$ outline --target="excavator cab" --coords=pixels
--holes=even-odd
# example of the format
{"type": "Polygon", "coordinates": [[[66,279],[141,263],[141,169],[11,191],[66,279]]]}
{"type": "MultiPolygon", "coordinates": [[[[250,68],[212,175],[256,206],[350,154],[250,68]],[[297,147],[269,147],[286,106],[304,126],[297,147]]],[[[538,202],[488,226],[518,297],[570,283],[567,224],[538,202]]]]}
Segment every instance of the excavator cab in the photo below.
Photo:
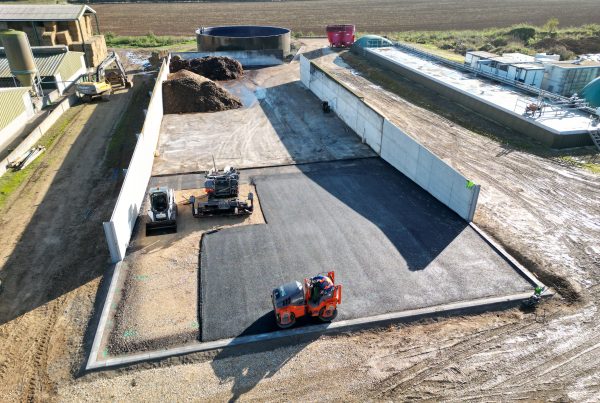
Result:
{"type": "Polygon", "coordinates": [[[76,85],[76,90],[80,98],[85,102],[90,102],[93,98],[102,96],[106,98],[113,93],[113,87],[120,86],[127,88],[132,88],[132,82],[128,78],[124,68],[116,52],[112,52],[97,68],[96,73],[90,77],[87,81],[81,82],[76,85]],[[107,68],[114,63],[115,68],[107,68]]]}

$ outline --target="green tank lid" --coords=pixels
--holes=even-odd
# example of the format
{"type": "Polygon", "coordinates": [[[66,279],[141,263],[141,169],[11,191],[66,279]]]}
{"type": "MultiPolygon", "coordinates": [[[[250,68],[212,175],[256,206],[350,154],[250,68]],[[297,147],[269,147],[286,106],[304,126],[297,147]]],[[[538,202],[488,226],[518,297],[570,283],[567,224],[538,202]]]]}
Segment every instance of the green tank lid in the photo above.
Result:
{"type": "Polygon", "coordinates": [[[600,107],[600,76],[586,85],[582,91],[583,96],[589,104],[593,107],[600,107]]]}

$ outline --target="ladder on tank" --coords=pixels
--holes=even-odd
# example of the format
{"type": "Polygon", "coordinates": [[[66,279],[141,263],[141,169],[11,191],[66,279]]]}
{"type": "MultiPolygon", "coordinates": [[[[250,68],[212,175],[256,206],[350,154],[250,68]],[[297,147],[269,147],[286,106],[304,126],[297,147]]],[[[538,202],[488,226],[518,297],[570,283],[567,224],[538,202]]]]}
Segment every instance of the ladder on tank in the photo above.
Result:
{"type": "Polygon", "coordinates": [[[600,151],[600,129],[596,129],[594,130],[589,130],[589,134],[593,142],[598,150],[600,151]]]}

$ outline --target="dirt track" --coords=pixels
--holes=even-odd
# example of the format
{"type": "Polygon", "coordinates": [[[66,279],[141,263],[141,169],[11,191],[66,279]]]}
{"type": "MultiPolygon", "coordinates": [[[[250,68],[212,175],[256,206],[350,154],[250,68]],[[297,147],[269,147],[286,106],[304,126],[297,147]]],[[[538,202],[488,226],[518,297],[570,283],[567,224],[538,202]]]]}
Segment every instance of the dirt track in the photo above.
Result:
{"type": "Polygon", "coordinates": [[[108,256],[103,236],[101,222],[109,217],[120,183],[114,180],[102,162],[113,127],[130,99],[132,91],[118,91],[109,102],[98,101],[90,104],[76,106],[66,114],[72,118],[61,138],[45,153],[43,162],[7,205],[0,223],[0,236],[2,240],[1,273],[4,288],[0,296],[0,395],[3,401],[33,401],[46,400],[56,393],[56,384],[71,378],[80,368],[84,351],[84,336],[101,276],[107,267],[108,256]]]}
{"type": "MultiPolygon", "coordinates": [[[[3,263],[2,278],[6,280],[9,268],[21,282],[0,296],[0,395],[5,401],[32,400],[115,400],[144,401],[187,400],[221,401],[239,397],[263,401],[300,400],[401,400],[420,399],[462,401],[534,400],[547,401],[570,400],[600,400],[600,326],[598,274],[600,270],[599,177],[558,161],[513,149],[474,133],[438,115],[402,102],[394,109],[387,96],[381,99],[398,119],[418,130],[419,139],[483,185],[482,196],[476,222],[551,273],[564,273],[582,287],[583,300],[573,305],[556,297],[535,314],[513,311],[439,320],[376,331],[332,337],[269,351],[237,355],[221,352],[193,356],[111,372],[75,377],[84,359],[83,336],[107,256],[99,222],[107,217],[114,192],[112,182],[104,184],[99,166],[107,128],[118,103],[96,105],[107,113],[91,119],[81,135],[75,125],[56,147],[67,154],[71,142],[76,161],[55,162],[35,176],[38,182],[22,191],[9,214],[22,217],[21,221],[3,219],[0,234],[3,241],[3,259],[18,255],[18,263],[3,263]],[[81,222],[89,199],[98,194],[106,199],[89,201],[100,204],[87,221],[81,222]],[[59,250],[50,234],[57,233],[71,244],[68,250],[59,250]],[[77,167],[77,175],[62,175],[72,170],[77,167]],[[61,282],[51,278],[62,271],[61,282]],[[314,385],[328,385],[315,392],[314,385]]],[[[73,123],[81,128],[91,111],[86,105],[73,123]]]]}

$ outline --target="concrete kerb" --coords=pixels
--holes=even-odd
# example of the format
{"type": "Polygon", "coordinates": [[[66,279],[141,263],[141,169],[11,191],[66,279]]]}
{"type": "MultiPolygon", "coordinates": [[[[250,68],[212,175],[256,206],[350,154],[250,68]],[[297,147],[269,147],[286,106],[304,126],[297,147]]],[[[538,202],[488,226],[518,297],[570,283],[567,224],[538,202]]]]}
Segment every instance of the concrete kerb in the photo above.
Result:
{"type": "Polygon", "coordinates": [[[116,290],[118,281],[121,273],[122,261],[112,265],[112,275],[108,293],[104,302],[100,319],[95,334],[94,339],[86,367],[86,370],[97,366],[98,362],[97,358],[105,331],[106,325],[116,290]]]}
{"type": "Polygon", "coordinates": [[[528,292],[499,297],[493,297],[470,301],[464,301],[423,308],[385,314],[325,324],[301,327],[289,330],[283,330],[255,335],[224,339],[210,342],[197,343],[168,349],[112,358],[105,360],[89,360],[85,370],[89,371],[107,369],[115,369],[122,366],[158,360],[194,353],[234,347],[262,342],[267,343],[286,338],[298,342],[304,337],[314,335],[334,334],[349,331],[354,331],[380,327],[395,323],[409,322],[430,317],[453,314],[473,314],[503,308],[507,308],[520,303],[530,297],[532,293],[528,292]]]}

